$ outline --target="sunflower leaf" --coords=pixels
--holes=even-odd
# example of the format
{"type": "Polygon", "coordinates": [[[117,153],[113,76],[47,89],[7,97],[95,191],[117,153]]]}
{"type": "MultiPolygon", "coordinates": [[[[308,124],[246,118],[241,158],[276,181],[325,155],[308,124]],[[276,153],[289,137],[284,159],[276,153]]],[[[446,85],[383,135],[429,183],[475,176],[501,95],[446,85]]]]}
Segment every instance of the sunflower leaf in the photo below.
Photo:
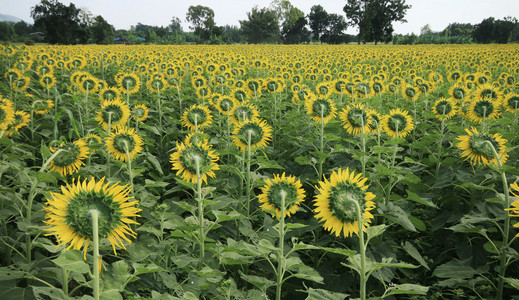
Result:
{"type": "Polygon", "coordinates": [[[427,287],[415,284],[400,284],[396,285],[393,285],[389,287],[388,288],[385,292],[382,298],[393,295],[409,294],[418,295],[426,295],[429,289],[429,287],[427,287]]]}
{"type": "Polygon", "coordinates": [[[301,292],[306,292],[308,295],[306,299],[307,300],[342,300],[347,299],[345,298],[349,296],[349,294],[334,292],[323,289],[314,289],[310,287],[308,290],[297,290],[301,292]]]}
{"type": "Polygon", "coordinates": [[[61,253],[56,259],[52,260],[55,264],[66,270],[83,273],[89,272],[89,266],[83,259],[83,254],[78,250],[69,250],[61,253]]]}

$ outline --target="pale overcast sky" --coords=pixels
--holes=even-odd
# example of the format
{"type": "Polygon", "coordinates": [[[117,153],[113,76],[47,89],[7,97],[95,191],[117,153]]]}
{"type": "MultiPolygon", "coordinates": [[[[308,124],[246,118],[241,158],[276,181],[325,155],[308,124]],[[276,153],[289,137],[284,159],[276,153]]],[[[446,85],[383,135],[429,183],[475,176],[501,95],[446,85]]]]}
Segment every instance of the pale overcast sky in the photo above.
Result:
{"type": "MultiPolygon", "coordinates": [[[[80,8],[86,8],[93,14],[102,16],[117,29],[128,29],[139,22],[143,24],[157,26],[168,26],[173,16],[178,17],[182,22],[183,27],[187,30],[189,25],[185,19],[186,13],[189,6],[200,5],[207,6],[214,10],[216,24],[220,26],[227,25],[234,25],[239,26],[239,20],[246,20],[248,12],[256,5],[261,8],[269,6],[272,0],[200,0],[196,1],[180,0],[59,0],[63,4],[67,5],[71,2],[80,8]]],[[[408,22],[404,23],[397,22],[393,24],[396,33],[414,33],[419,34],[420,29],[428,23],[433,31],[441,31],[451,22],[476,24],[488,17],[500,19],[510,15],[519,19],[519,0],[407,0],[406,3],[412,6],[407,12],[406,18],[408,22]]],[[[14,16],[32,23],[33,21],[30,15],[30,8],[41,2],[39,0],[0,0],[0,13],[14,16]]],[[[322,5],[327,12],[344,15],[342,9],[346,1],[342,0],[289,0],[293,5],[308,14],[312,6],[316,4],[322,5]]],[[[357,34],[356,28],[349,28],[348,33],[357,34]]]]}

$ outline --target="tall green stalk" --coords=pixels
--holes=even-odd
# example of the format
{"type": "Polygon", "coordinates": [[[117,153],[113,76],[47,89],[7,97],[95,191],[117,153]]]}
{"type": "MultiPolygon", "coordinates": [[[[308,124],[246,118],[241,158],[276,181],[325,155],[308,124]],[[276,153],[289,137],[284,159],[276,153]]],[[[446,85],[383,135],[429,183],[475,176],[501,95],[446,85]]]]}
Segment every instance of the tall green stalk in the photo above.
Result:
{"type": "Polygon", "coordinates": [[[360,265],[360,300],[366,300],[366,284],[367,280],[366,273],[366,259],[365,250],[366,246],[364,241],[364,237],[362,212],[359,203],[354,199],[351,200],[355,205],[357,214],[358,226],[359,245],[360,257],[361,258],[360,265]]]}
{"type": "Polygon", "coordinates": [[[252,132],[250,131],[251,130],[247,131],[247,164],[246,169],[247,167],[246,180],[246,185],[247,205],[247,217],[250,217],[250,212],[251,192],[251,136],[252,132]]]}
{"type": "Polygon", "coordinates": [[[205,252],[205,244],[204,221],[204,208],[201,187],[200,164],[200,157],[196,154],[193,158],[195,164],[197,181],[196,186],[196,194],[198,205],[198,210],[199,232],[200,254],[200,258],[204,258],[205,252]]]}
{"type": "Polygon", "coordinates": [[[99,220],[99,211],[96,209],[92,209],[89,211],[92,221],[93,246],[93,284],[94,300],[100,300],[100,273],[99,258],[100,260],[99,251],[99,230],[98,226],[99,220]]]}
{"type": "MultiPolygon", "coordinates": [[[[319,149],[322,154],[324,151],[324,106],[321,105],[320,117],[321,122],[320,127],[320,133],[319,131],[320,139],[320,147],[319,149]]],[[[324,161],[320,159],[319,158],[318,178],[318,180],[321,180],[323,175],[323,165],[324,161]]]]}
{"type": "Polygon", "coordinates": [[[282,286],[285,269],[284,243],[285,229],[284,231],[285,223],[285,203],[286,193],[283,189],[280,193],[281,199],[281,214],[279,226],[279,239],[278,262],[278,267],[276,275],[277,275],[276,290],[276,300],[280,300],[281,296],[282,286]]]}
{"type": "Polygon", "coordinates": [[[129,152],[129,148],[128,144],[126,140],[123,140],[124,145],[127,158],[127,162],[129,178],[131,187],[131,195],[134,196],[134,189],[133,176],[132,169],[131,158],[129,152]]]}

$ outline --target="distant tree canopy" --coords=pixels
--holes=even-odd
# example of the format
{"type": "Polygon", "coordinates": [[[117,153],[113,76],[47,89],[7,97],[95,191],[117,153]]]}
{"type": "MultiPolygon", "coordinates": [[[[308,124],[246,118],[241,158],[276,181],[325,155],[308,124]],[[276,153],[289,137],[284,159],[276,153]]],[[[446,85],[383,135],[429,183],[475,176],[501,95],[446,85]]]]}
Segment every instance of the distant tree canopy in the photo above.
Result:
{"type": "Polygon", "coordinates": [[[407,22],[404,18],[406,11],[411,7],[405,4],[405,0],[347,0],[347,4],[344,6],[343,10],[349,20],[348,24],[358,27],[359,31],[358,39],[358,43],[372,41],[376,44],[381,41],[387,42],[391,40],[393,31],[392,23],[396,21],[407,22]]]}
{"type": "Polygon", "coordinates": [[[160,44],[202,43],[211,44],[234,43],[275,43],[296,44],[312,42],[335,44],[348,43],[355,40],[359,43],[375,42],[392,42],[396,44],[491,43],[502,43],[519,42],[519,21],[513,17],[506,17],[502,19],[486,18],[480,24],[458,23],[450,23],[443,31],[434,32],[429,24],[425,24],[421,29],[419,34],[393,35],[393,21],[406,22],[405,15],[410,6],[403,0],[347,0],[343,10],[346,15],[329,13],[320,5],[313,5],[308,15],[287,0],[273,0],[268,7],[262,8],[255,6],[247,15],[247,20],[239,20],[240,26],[216,26],[215,21],[215,12],[210,8],[202,5],[190,6],[186,14],[186,19],[192,31],[183,32],[182,21],[177,17],[172,17],[170,24],[163,26],[155,26],[138,23],[128,30],[116,29],[101,16],[95,16],[86,8],[77,8],[72,2],[67,6],[56,0],[40,0],[40,3],[31,8],[31,16],[34,20],[34,26],[23,22],[0,22],[0,41],[29,43],[40,42],[67,44],[89,43],[106,44],[116,42],[135,44],[145,43],[160,44]],[[358,36],[345,34],[348,25],[358,28],[358,36]]]}
{"type": "Polygon", "coordinates": [[[247,42],[256,44],[261,43],[278,43],[280,39],[280,29],[276,11],[268,8],[263,8],[259,9],[256,5],[251,12],[247,12],[248,20],[240,20],[241,30],[244,37],[247,42]]]}
{"type": "Polygon", "coordinates": [[[82,23],[80,16],[80,10],[72,3],[66,6],[56,0],[43,0],[31,9],[31,16],[34,21],[34,27],[45,33],[45,40],[49,43],[54,44],[58,43],[69,44],[85,43],[87,41],[86,28],[86,24],[82,23]]]}

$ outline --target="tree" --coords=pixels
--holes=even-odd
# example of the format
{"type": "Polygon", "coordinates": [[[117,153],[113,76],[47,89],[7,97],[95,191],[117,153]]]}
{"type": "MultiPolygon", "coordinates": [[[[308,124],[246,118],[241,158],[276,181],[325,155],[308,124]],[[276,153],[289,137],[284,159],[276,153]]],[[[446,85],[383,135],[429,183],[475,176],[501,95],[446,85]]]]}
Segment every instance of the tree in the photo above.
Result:
{"type": "Polygon", "coordinates": [[[182,28],[181,21],[178,17],[173,17],[169,26],[168,25],[168,30],[171,32],[176,32],[181,33],[183,32],[182,28]]]}
{"type": "Polygon", "coordinates": [[[4,21],[5,22],[0,22],[0,41],[6,41],[10,42],[14,41],[15,37],[15,31],[13,26],[10,22],[6,22],[4,21]]]}
{"type": "Polygon", "coordinates": [[[68,7],[60,3],[56,0],[41,0],[41,3],[31,8],[31,16],[33,19],[35,28],[44,32],[46,41],[52,44],[58,43],[69,44],[74,44],[86,41],[87,37],[85,29],[80,19],[80,10],[71,2],[68,7]]]}
{"type": "Polygon", "coordinates": [[[518,23],[516,18],[508,17],[506,17],[502,20],[496,20],[495,22],[494,37],[496,43],[507,43],[511,41],[512,36],[512,32],[514,29],[516,24],[518,23]]]}
{"type": "Polygon", "coordinates": [[[203,41],[207,41],[211,36],[211,34],[215,25],[214,16],[214,12],[211,8],[200,5],[195,6],[190,6],[186,15],[186,20],[194,25],[190,27],[194,31],[196,36],[197,36],[203,41]]]}
{"type": "Polygon", "coordinates": [[[488,17],[490,18],[485,19],[479,24],[475,25],[475,28],[473,32],[473,36],[474,40],[478,43],[490,43],[494,42],[494,41],[495,19],[492,17],[488,17]]]}
{"type": "Polygon", "coordinates": [[[405,4],[405,0],[348,0],[343,10],[349,20],[348,24],[359,27],[358,43],[374,41],[376,45],[379,41],[386,41],[391,40],[393,30],[392,23],[395,21],[407,22],[404,18],[407,10],[411,7],[405,4]]]}
{"type": "Polygon", "coordinates": [[[93,42],[97,44],[109,44],[113,42],[114,36],[114,30],[113,26],[108,23],[102,16],[97,16],[93,19],[93,23],[90,29],[93,42]]]}
{"type": "Polygon", "coordinates": [[[338,44],[346,42],[346,35],[344,32],[347,27],[347,23],[342,15],[334,14],[328,14],[328,23],[322,36],[321,39],[323,42],[331,44],[338,44]]]}
{"type": "Polygon", "coordinates": [[[321,36],[325,31],[329,23],[329,16],[328,14],[321,5],[315,5],[311,7],[311,11],[308,16],[309,20],[309,24],[312,32],[314,41],[320,41],[321,36]]]}
{"type": "Polygon", "coordinates": [[[289,44],[300,43],[308,40],[309,32],[307,28],[306,29],[307,22],[303,11],[295,7],[287,0],[274,0],[271,5],[276,12],[279,23],[278,23],[281,29],[281,33],[283,42],[289,44]]]}
{"type": "Polygon", "coordinates": [[[241,31],[248,43],[275,43],[279,42],[280,29],[278,24],[277,15],[274,10],[265,8],[260,9],[256,6],[253,7],[251,12],[247,12],[248,20],[240,20],[241,31]]]}

